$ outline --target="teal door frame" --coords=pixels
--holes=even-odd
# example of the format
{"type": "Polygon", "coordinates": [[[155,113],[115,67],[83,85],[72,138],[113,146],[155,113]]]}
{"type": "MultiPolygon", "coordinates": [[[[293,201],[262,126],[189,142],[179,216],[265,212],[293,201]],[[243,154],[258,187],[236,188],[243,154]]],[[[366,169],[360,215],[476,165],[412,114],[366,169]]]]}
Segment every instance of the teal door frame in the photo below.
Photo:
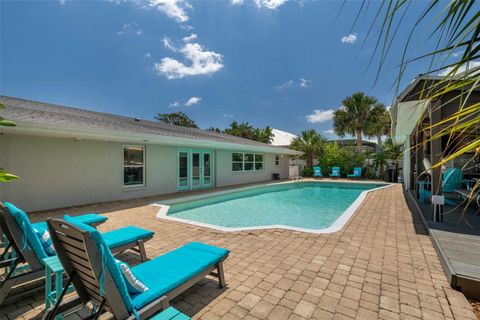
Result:
{"type": "Polygon", "coordinates": [[[208,188],[214,187],[214,151],[206,149],[191,149],[181,148],[177,150],[177,190],[181,191],[208,188]],[[187,179],[180,177],[180,156],[187,156],[187,179]],[[194,162],[196,163],[198,158],[198,165],[194,166],[194,162]],[[207,171],[206,169],[207,163],[209,167],[207,171]],[[206,174],[208,170],[209,175],[206,174]]]}

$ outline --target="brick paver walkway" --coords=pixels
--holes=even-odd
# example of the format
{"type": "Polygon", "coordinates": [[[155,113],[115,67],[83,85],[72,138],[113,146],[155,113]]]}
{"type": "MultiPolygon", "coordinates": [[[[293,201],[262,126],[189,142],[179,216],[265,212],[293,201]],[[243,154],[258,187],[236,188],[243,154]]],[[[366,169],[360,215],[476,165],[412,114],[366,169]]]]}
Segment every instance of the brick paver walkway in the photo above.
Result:
{"type": "MultiPolygon", "coordinates": [[[[226,278],[228,286],[225,290],[219,290],[213,280],[205,280],[175,299],[173,305],[195,319],[418,319],[475,319],[472,309],[462,294],[450,289],[436,253],[418,217],[408,209],[400,184],[393,187],[370,193],[348,225],[338,233],[319,235],[282,230],[250,231],[229,233],[168,221],[156,219],[155,215],[158,208],[148,205],[142,200],[105,204],[75,208],[74,212],[103,212],[110,220],[99,228],[103,231],[127,225],[135,225],[155,231],[157,235],[146,245],[148,256],[153,257],[191,241],[200,241],[227,248],[232,252],[225,264],[226,278]]],[[[29,319],[40,314],[43,306],[40,295],[32,299],[27,299],[2,309],[0,317],[29,319]]]]}

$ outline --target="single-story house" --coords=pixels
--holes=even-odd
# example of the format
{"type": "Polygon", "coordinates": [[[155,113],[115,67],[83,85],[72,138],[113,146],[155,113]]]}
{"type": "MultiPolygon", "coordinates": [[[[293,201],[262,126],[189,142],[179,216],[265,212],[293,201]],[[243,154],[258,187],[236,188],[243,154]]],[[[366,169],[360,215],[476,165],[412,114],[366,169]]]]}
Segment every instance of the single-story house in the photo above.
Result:
{"type": "Polygon", "coordinates": [[[278,173],[282,179],[288,177],[289,158],[301,153],[287,148],[274,146],[221,133],[164,124],[157,122],[16,98],[1,96],[0,101],[6,106],[1,115],[16,122],[17,127],[0,127],[0,167],[18,175],[20,179],[0,185],[0,199],[10,201],[29,211],[57,208],[100,202],[142,197],[191,190],[229,186],[270,180],[273,173],[278,173]]]}

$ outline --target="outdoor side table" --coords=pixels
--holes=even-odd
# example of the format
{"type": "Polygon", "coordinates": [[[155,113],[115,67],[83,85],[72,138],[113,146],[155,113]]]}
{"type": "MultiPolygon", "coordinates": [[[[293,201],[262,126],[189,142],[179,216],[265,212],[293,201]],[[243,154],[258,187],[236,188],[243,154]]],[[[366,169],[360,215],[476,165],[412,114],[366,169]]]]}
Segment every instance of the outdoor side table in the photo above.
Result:
{"type": "MultiPolygon", "coordinates": [[[[61,294],[63,289],[63,276],[64,270],[62,265],[57,256],[54,256],[43,259],[45,266],[45,307],[46,311],[50,307],[55,305],[61,294]],[[51,277],[53,273],[53,278],[51,277]]],[[[59,320],[63,318],[60,314],[55,319],[59,320]]]]}

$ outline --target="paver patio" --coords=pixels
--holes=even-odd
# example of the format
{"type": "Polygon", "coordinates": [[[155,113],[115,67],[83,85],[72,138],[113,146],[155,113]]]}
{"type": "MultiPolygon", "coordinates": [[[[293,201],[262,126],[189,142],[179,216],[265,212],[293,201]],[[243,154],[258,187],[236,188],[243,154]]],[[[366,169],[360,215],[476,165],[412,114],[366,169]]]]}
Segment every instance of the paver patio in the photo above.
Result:
{"type": "MultiPolygon", "coordinates": [[[[86,206],[72,209],[69,213],[99,212],[105,214],[110,220],[99,228],[103,231],[127,225],[134,225],[156,231],[155,238],[146,244],[147,253],[153,257],[191,241],[199,241],[227,248],[232,251],[225,264],[227,289],[219,290],[213,280],[205,280],[175,299],[173,304],[180,310],[196,319],[410,319],[476,319],[471,306],[463,295],[449,287],[438,258],[418,216],[409,210],[400,185],[371,192],[348,224],[339,233],[318,235],[277,229],[228,233],[154,218],[158,208],[147,204],[152,198],[86,206]]],[[[40,316],[43,308],[42,294],[30,299],[26,299],[1,309],[0,319],[29,319],[40,316]]],[[[49,211],[49,215],[60,214],[64,211],[49,211]]],[[[85,314],[88,310],[82,309],[80,313],[85,314]]],[[[133,254],[127,254],[127,258],[133,258],[133,254]]],[[[71,315],[72,320],[79,315],[71,315]]]]}

